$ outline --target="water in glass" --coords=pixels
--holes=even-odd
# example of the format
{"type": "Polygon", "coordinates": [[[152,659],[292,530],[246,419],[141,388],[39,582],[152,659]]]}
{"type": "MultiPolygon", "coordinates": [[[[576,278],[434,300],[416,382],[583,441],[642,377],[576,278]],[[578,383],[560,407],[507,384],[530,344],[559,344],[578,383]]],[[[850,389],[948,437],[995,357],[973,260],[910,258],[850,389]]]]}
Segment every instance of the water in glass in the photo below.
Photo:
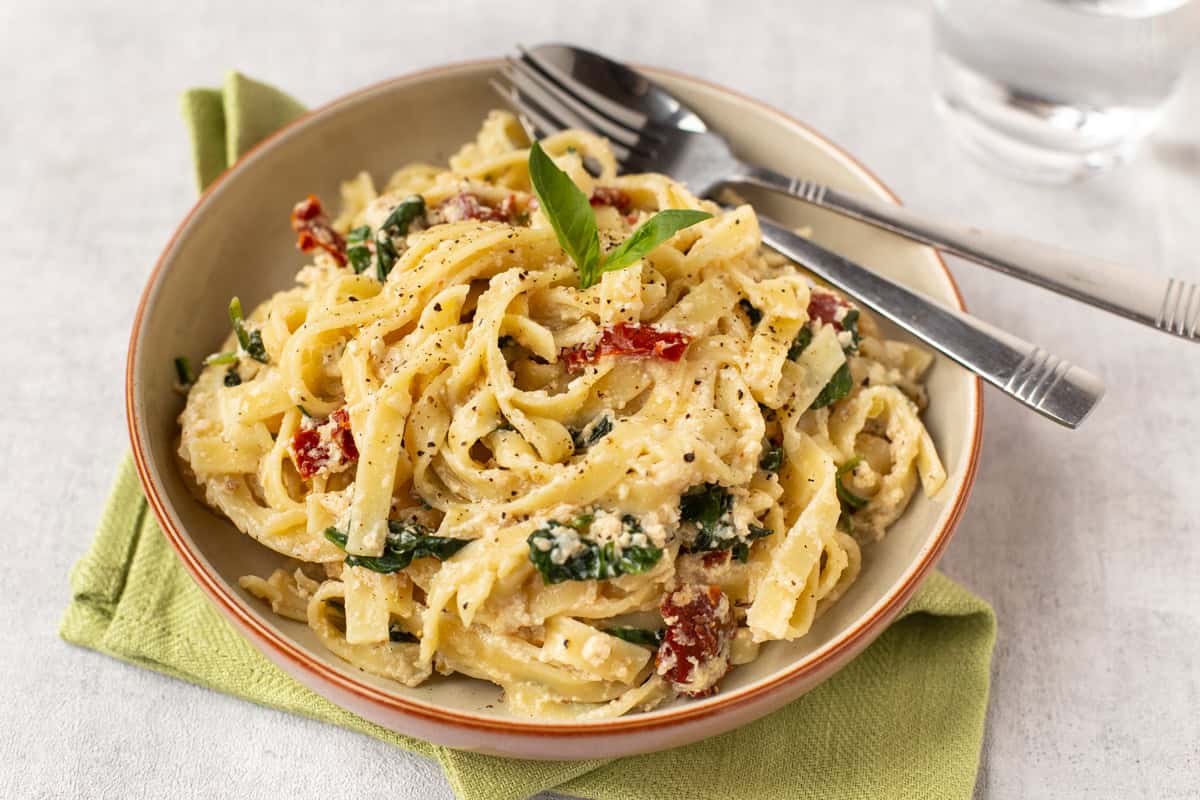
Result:
{"type": "Polygon", "coordinates": [[[1154,126],[1183,69],[1187,53],[1200,35],[1200,3],[1192,0],[934,0],[935,67],[939,105],[969,148],[988,162],[1037,180],[1066,181],[1111,167],[1129,158],[1144,135],[1154,126]]]}

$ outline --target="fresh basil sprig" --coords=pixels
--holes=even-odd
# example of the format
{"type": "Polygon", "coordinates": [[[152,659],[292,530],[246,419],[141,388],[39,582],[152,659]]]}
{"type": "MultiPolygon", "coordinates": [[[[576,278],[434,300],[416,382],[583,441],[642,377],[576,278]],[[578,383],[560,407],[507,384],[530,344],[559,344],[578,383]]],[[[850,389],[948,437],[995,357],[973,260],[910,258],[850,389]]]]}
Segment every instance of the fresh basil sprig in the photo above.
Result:
{"type": "MultiPolygon", "coordinates": [[[[444,561],[466,546],[471,540],[436,536],[429,533],[429,529],[419,523],[394,520],[389,520],[383,555],[376,557],[348,554],[344,562],[348,566],[359,566],[375,572],[390,574],[407,568],[414,559],[429,557],[444,561]]],[[[347,534],[334,527],[329,527],[324,532],[325,537],[344,550],[348,539],[347,534]]]]}
{"type": "Polygon", "coordinates": [[[550,223],[561,246],[576,264],[581,289],[589,288],[598,281],[602,273],[620,270],[633,264],[679,231],[711,217],[707,212],[692,210],[670,210],[660,211],[636,229],[632,235],[606,256],[602,256],[595,213],[587,197],[563,170],[559,168],[535,141],[530,150],[528,165],[531,182],[542,210],[550,223]]]}
{"type": "Polygon", "coordinates": [[[230,302],[228,312],[229,317],[241,350],[254,359],[262,363],[268,363],[268,358],[260,331],[249,331],[245,328],[242,306],[238,297],[233,297],[230,302]]]}

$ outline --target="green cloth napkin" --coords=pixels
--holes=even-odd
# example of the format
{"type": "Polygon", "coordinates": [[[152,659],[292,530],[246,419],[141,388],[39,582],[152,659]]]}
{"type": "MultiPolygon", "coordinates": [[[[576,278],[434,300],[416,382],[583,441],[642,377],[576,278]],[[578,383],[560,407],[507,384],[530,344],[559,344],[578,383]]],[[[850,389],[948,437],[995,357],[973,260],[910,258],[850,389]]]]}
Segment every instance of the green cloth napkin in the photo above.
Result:
{"type": "MultiPolygon", "coordinates": [[[[870,798],[968,798],[973,793],[986,708],[995,620],[988,604],[937,572],[925,582],[894,625],[853,662],[815,690],[761,720],[697,744],[646,756],[576,762],[531,762],[460,752],[390,732],[334,705],[305,688],[272,665],[221,617],[185,572],[151,514],[128,456],[122,465],[93,544],[71,573],[72,598],[60,631],[67,641],[212,689],[359,731],[438,761],[457,795],[468,800],[517,800],[546,789],[599,800],[870,798]]],[[[270,87],[231,72],[222,91],[202,89],[185,93],[184,108],[195,150],[198,179],[202,187],[256,141],[303,111],[297,102],[270,87]]]]}

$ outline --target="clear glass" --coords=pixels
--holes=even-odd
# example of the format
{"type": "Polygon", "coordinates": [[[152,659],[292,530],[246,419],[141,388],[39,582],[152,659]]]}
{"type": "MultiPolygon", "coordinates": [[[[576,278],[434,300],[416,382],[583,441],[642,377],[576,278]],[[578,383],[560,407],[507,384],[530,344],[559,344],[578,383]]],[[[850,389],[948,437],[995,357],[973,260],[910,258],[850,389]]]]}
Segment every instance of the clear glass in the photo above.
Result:
{"type": "Polygon", "coordinates": [[[1200,3],[1190,0],[935,0],[933,15],[938,105],[964,144],[987,163],[1026,178],[1064,183],[1116,166],[1132,156],[1142,138],[1154,127],[1200,34],[1200,3]]]}

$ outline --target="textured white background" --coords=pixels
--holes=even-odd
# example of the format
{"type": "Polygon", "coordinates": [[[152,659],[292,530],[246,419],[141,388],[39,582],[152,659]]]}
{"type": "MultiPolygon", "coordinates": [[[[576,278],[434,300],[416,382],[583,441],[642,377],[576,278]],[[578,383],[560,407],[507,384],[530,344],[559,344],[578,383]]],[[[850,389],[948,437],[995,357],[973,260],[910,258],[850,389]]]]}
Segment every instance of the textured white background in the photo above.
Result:
{"type": "MultiPolygon", "coordinates": [[[[930,103],[928,9],[913,2],[544,2],[224,2],[92,4],[11,0],[0,4],[0,360],[7,411],[0,418],[0,506],[4,515],[0,596],[6,623],[0,649],[0,797],[181,797],[373,796],[444,799],[450,792],[435,766],[370,739],[231,699],[70,647],[56,638],[69,566],[84,552],[126,441],[121,376],[132,309],[154,259],[195,197],[175,97],[184,87],[217,83],[228,66],[278,84],[312,104],[387,76],[452,60],[499,55],[514,43],[564,39],[723,82],[806,120],[862,158],[911,205],[1124,260],[1148,272],[1200,278],[1200,77],[1193,72],[1163,129],[1134,166],[1081,186],[1050,188],[1021,185],[981,169],[952,146],[930,103]]],[[[1108,397],[1081,433],[1061,430],[988,391],[983,459],[973,500],[942,567],[996,605],[1000,628],[978,794],[982,797],[1185,797],[1200,793],[1200,512],[1197,460],[1200,349],[958,262],[953,265],[972,311],[1098,371],[1110,385],[1108,397]]]]}

